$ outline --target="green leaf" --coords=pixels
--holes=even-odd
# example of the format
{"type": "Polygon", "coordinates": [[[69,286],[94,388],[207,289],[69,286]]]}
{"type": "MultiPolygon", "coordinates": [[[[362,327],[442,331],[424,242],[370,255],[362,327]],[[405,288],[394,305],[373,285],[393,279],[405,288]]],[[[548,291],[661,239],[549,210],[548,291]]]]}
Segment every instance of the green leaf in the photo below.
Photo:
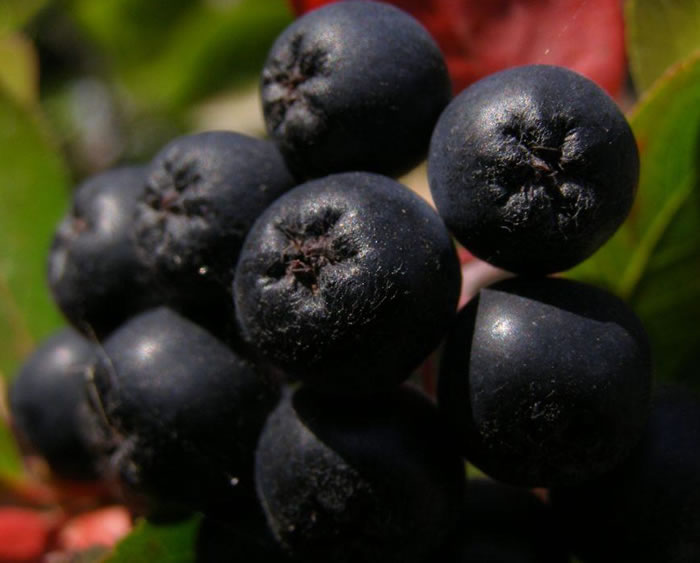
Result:
{"type": "Polygon", "coordinates": [[[8,427],[0,422],[0,493],[2,493],[3,483],[5,480],[17,478],[21,475],[23,468],[20,454],[13,436],[8,427]]]}
{"type": "Polygon", "coordinates": [[[38,102],[38,64],[37,55],[33,44],[25,36],[18,34],[8,34],[0,37],[0,61],[4,61],[0,67],[0,87],[21,103],[27,105],[38,102]]]}
{"type": "Polygon", "coordinates": [[[107,55],[120,65],[129,65],[143,62],[142,58],[147,51],[155,55],[173,33],[172,28],[181,19],[198,9],[199,2],[188,0],[123,0],[69,0],[66,5],[69,11],[95,42],[104,50],[107,55]]]}
{"type": "Polygon", "coordinates": [[[195,550],[197,535],[200,523],[200,517],[196,516],[186,521],[165,525],[157,525],[144,520],[140,521],[131,533],[117,545],[113,554],[105,559],[105,563],[190,563],[196,560],[195,550]]]}
{"type": "Polygon", "coordinates": [[[465,463],[466,471],[468,479],[480,479],[487,478],[486,474],[479,469],[475,466],[470,463],[465,463]]]}
{"type": "Polygon", "coordinates": [[[14,372],[19,363],[32,349],[37,339],[46,335],[60,324],[60,318],[49,296],[45,280],[45,266],[47,253],[56,225],[66,208],[68,177],[63,161],[49,142],[39,119],[0,90],[0,335],[0,372],[8,376],[14,372]]]}
{"type": "Polygon", "coordinates": [[[144,2],[133,0],[73,0],[73,15],[105,53],[113,64],[117,79],[127,87],[136,100],[162,112],[174,111],[225,87],[241,84],[259,73],[272,41],[293,18],[285,0],[222,0],[196,3],[179,0],[174,3],[163,0],[144,2]]]}
{"type": "Polygon", "coordinates": [[[23,470],[21,456],[13,435],[7,423],[9,420],[9,406],[7,402],[7,381],[0,376],[0,497],[4,492],[8,485],[21,475],[23,470]]]}
{"type": "Polygon", "coordinates": [[[683,60],[700,48],[700,3],[696,0],[627,0],[625,14],[626,22],[627,46],[630,63],[630,68],[635,84],[640,92],[645,92],[671,65],[683,60]]]}
{"type": "MultiPolygon", "coordinates": [[[[36,341],[61,324],[61,319],[50,299],[45,282],[45,264],[47,251],[57,222],[66,208],[67,173],[62,161],[49,142],[38,118],[0,89],[0,335],[0,378],[10,378],[26,355],[33,349],[36,341]]],[[[0,478],[10,478],[18,476],[21,470],[21,462],[10,433],[0,419],[0,478]]]]}
{"type": "Polygon", "coordinates": [[[0,34],[3,32],[17,29],[23,25],[28,21],[46,4],[47,0],[0,0],[0,34]]]}
{"type": "Polygon", "coordinates": [[[572,277],[606,286],[629,302],[644,323],[651,340],[656,374],[659,378],[683,381],[700,390],[700,378],[696,375],[700,352],[700,143],[700,55],[695,55],[672,69],[641,101],[630,119],[640,149],[641,171],[639,190],[631,215],[616,235],[592,257],[570,273],[572,277]]]}

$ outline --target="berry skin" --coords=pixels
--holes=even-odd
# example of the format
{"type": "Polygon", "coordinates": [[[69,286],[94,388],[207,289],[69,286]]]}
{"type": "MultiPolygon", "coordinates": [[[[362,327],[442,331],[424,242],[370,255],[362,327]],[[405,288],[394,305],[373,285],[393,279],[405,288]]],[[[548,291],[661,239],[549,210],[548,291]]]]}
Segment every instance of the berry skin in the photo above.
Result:
{"type": "Polygon", "coordinates": [[[498,267],[517,273],[540,274],[562,271],[572,267],[591,255],[611,236],[628,215],[636,192],[639,172],[639,157],[633,133],[614,101],[591,81],[567,69],[544,65],[532,65],[505,70],[487,77],[471,86],[454,99],[440,117],[431,141],[428,168],[430,188],[437,208],[455,237],[474,255],[498,267]]]}
{"type": "Polygon", "coordinates": [[[141,261],[131,237],[133,230],[133,217],[138,200],[145,190],[145,168],[133,166],[114,169],[94,176],[80,185],[74,193],[72,208],[57,229],[49,255],[48,266],[48,282],[56,302],[66,317],[78,330],[92,336],[103,337],[131,315],[157,302],[158,294],[150,285],[149,269],[141,261]]]}
{"type": "Polygon", "coordinates": [[[434,560],[443,563],[570,563],[569,553],[561,537],[561,533],[550,506],[542,501],[529,490],[508,486],[486,479],[470,480],[465,497],[465,504],[461,521],[450,540],[434,560]]]}
{"type": "Polygon", "coordinates": [[[551,504],[566,533],[566,538],[583,560],[604,563],[690,563],[700,561],[700,398],[682,387],[663,386],[655,390],[651,414],[644,438],[625,462],[613,471],[597,479],[573,488],[553,489],[551,504]]]}
{"type": "Polygon", "coordinates": [[[257,499],[253,499],[250,503],[239,503],[236,510],[216,517],[206,515],[199,527],[196,544],[196,563],[219,563],[223,561],[243,561],[247,563],[293,563],[278,544],[267,524],[265,516],[257,499]]]}
{"type": "Polygon", "coordinates": [[[492,478],[515,485],[545,487],[576,484],[605,473],[624,459],[640,439],[647,419],[651,384],[651,373],[648,341],[639,320],[618,298],[600,289],[563,279],[513,278],[484,289],[460,312],[446,343],[438,383],[439,406],[459,434],[466,458],[492,478]]]}
{"type": "Polygon", "coordinates": [[[246,495],[252,496],[253,451],[265,418],[276,402],[278,395],[276,389],[263,383],[251,365],[202,328],[167,308],[158,308],[132,318],[105,340],[101,357],[94,374],[94,384],[104,416],[115,433],[115,449],[111,454],[109,474],[117,477],[126,501],[138,510],[160,518],[195,508],[215,509],[246,495]]]}
{"type": "Polygon", "coordinates": [[[55,476],[66,480],[89,481],[97,479],[97,452],[92,449],[91,422],[90,411],[86,389],[86,381],[97,359],[96,349],[86,338],[72,328],[64,328],[44,340],[22,366],[12,383],[9,393],[9,404],[12,417],[12,424],[19,442],[26,450],[33,451],[45,458],[55,476]]]}
{"type": "Polygon", "coordinates": [[[179,137],[167,144],[153,159],[147,171],[146,188],[137,208],[135,239],[142,258],[151,269],[163,295],[162,302],[203,322],[213,315],[223,317],[229,314],[231,281],[241,244],[250,227],[259,214],[276,198],[295,184],[275,144],[232,132],[214,131],[179,137]]]}
{"type": "Polygon", "coordinates": [[[393,175],[408,171],[424,158],[435,121],[451,98],[451,84],[445,63],[437,44],[417,20],[399,9],[383,3],[346,1],[329,5],[309,13],[293,22],[277,39],[270,51],[262,72],[261,91],[263,110],[268,134],[277,143],[293,170],[303,177],[317,177],[344,171],[363,170],[393,175]]]}
{"type": "Polygon", "coordinates": [[[465,478],[464,464],[445,430],[433,404],[418,392],[406,387],[399,387],[386,394],[366,396],[349,400],[339,396],[316,395],[308,386],[286,394],[270,416],[261,435],[256,455],[256,489],[272,531],[291,556],[308,563],[400,562],[421,563],[455,526],[464,494],[465,478]]]}
{"type": "Polygon", "coordinates": [[[328,389],[348,391],[371,391],[399,384],[437,346],[456,310],[460,284],[460,270],[454,246],[439,216],[420,197],[392,179],[369,173],[343,173],[315,180],[299,186],[273,203],[254,225],[243,246],[234,281],[236,310],[243,338],[262,355],[304,381],[328,389]]]}

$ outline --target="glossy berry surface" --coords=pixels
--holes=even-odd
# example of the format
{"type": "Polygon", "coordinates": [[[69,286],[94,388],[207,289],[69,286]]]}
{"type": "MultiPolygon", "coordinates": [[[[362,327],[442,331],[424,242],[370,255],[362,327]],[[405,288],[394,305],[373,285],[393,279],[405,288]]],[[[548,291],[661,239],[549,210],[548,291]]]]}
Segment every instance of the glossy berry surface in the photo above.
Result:
{"type": "Polygon", "coordinates": [[[305,381],[329,389],[364,391],[380,389],[400,383],[438,344],[455,312],[460,286],[460,271],[455,249],[441,219],[423,199],[392,179],[371,173],[345,173],[325,177],[299,186],[273,203],[258,220],[244,243],[234,281],[234,295],[241,334],[262,355],[305,381]]]}
{"type": "Polygon", "coordinates": [[[109,471],[117,477],[127,501],[138,510],[159,515],[182,510],[207,507],[211,509],[252,493],[253,450],[265,418],[277,399],[276,389],[263,383],[251,365],[199,326],[166,308],[159,308],[135,316],[106,339],[94,378],[100,406],[108,423],[115,432],[115,448],[111,455],[109,471]]]}
{"type": "Polygon", "coordinates": [[[92,343],[72,328],[65,328],[45,339],[24,363],[13,381],[9,393],[9,402],[13,427],[22,445],[30,452],[37,453],[46,460],[56,477],[71,480],[97,480],[96,460],[97,456],[91,445],[91,421],[86,390],[86,381],[97,360],[96,350],[92,343]]]}
{"type": "Polygon", "coordinates": [[[260,439],[256,456],[256,488],[271,529],[280,543],[293,556],[307,562],[344,563],[358,562],[422,562],[446,536],[454,525],[464,495],[465,475],[463,462],[449,439],[435,408],[425,397],[410,388],[400,387],[387,394],[350,400],[316,394],[306,386],[286,395],[268,419],[260,439]]]}
{"type": "Polygon", "coordinates": [[[474,255],[498,267],[517,273],[551,273],[568,269],[590,256],[611,236],[628,215],[636,192],[639,172],[639,158],[633,133],[616,103],[591,81],[567,69],[544,65],[532,65],[506,70],[489,76],[474,84],[453,100],[441,116],[432,137],[428,165],[430,189],[439,212],[457,239],[474,255]]]}
{"type": "Polygon", "coordinates": [[[568,280],[549,278],[514,278],[483,289],[460,313],[445,346],[438,384],[439,406],[460,435],[466,458],[495,479],[515,485],[546,487],[584,482],[610,470],[625,458],[641,437],[648,413],[651,382],[649,347],[643,328],[634,314],[615,296],[597,288],[568,280]]]}
{"type": "Polygon", "coordinates": [[[700,560],[700,397],[681,387],[662,386],[655,390],[651,414],[643,440],[624,463],[612,472],[578,487],[552,490],[552,504],[571,544],[584,560],[605,563],[688,563],[700,560]]]}
{"type": "Polygon", "coordinates": [[[440,113],[451,98],[451,84],[445,63],[437,44],[417,20],[396,7],[378,2],[345,1],[329,5],[313,11],[296,20],[278,37],[270,51],[262,72],[261,91],[264,116],[268,134],[277,143],[295,172],[303,177],[316,177],[343,171],[364,170],[394,175],[407,171],[419,163],[426,153],[432,129],[440,113]]]}
{"type": "Polygon", "coordinates": [[[151,162],[147,171],[146,188],[138,204],[134,235],[142,258],[150,267],[162,293],[163,302],[203,320],[208,314],[222,312],[230,302],[230,286],[234,269],[243,240],[253,222],[269,203],[295,184],[275,146],[270,142],[232,132],[214,131],[178,137],[163,147],[151,162]]]}
{"type": "Polygon", "coordinates": [[[74,194],[71,210],[58,226],[49,255],[48,266],[48,282],[57,305],[72,324],[87,335],[103,337],[131,315],[159,301],[158,292],[150,285],[150,269],[143,263],[132,238],[136,206],[145,189],[145,170],[142,166],[118,168],[93,176],[78,186],[74,194]]]}

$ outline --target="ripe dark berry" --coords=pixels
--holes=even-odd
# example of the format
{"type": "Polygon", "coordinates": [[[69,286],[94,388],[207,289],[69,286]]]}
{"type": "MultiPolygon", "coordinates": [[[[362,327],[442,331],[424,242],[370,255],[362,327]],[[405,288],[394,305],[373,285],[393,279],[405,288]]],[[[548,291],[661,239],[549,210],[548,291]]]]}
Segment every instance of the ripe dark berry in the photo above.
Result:
{"type": "Polygon", "coordinates": [[[639,170],[639,159],[634,137],[623,115],[613,100],[591,81],[567,69],[542,64],[509,69],[492,75],[472,85],[455,98],[441,116],[433,134],[428,163],[430,188],[438,210],[457,239],[476,256],[501,268],[518,273],[549,273],[568,269],[591,255],[612,235],[628,214],[636,192],[639,170]]]}
{"type": "Polygon", "coordinates": [[[71,211],[58,226],[49,256],[48,267],[48,281],[56,302],[64,314],[75,327],[89,335],[104,336],[131,315],[159,301],[159,295],[149,283],[149,269],[142,263],[132,239],[136,203],[143,195],[145,187],[145,169],[141,167],[124,167],[105,172],[88,179],[75,190],[71,211]]]}
{"type": "Polygon", "coordinates": [[[269,134],[277,143],[295,172],[305,177],[315,177],[343,171],[364,170],[393,175],[409,170],[425,156],[433,127],[440,113],[451,98],[451,84],[445,63],[439,48],[427,31],[407,13],[384,3],[347,1],[332,4],[311,12],[293,22],[274,43],[262,72],[261,94],[266,125],[269,134]]]}
{"type": "Polygon", "coordinates": [[[331,389],[371,391],[399,383],[438,345],[454,313],[460,288],[460,270],[454,246],[440,218],[424,200],[394,180],[371,173],[344,173],[315,180],[298,187],[274,202],[256,222],[244,244],[234,279],[234,296],[242,336],[263,355],[308,382],[331,389]]]}
{"type": "Polygon", "coordinates": [[[237,503],[236,507],[229,507],[226,513],[216,518],[207,515],[202,521],[198,531],[196,546],[196,563],[219,563],[227,561],[241,561],[247,563],[292,563],[293,560],[286,555],[273,536],[259,502],[254,499],[247,503],[237,503]]]}
{"type": "Polygon", "coordinates": [[[551,507],[528,490],[504,485],[487,479],[474,479],[468,485],[462,519],[450,540],[434,560],[443,563],[570,563],[570,557],[551,507]]]}
{"type": "Polygon", "coordinates": [[[97,478],[96,460],[98,455],[92,448],[91,421],[86,390],[86,381],[97,359],[96,349],[86,338],[71,328],[65,328],[44,340],[23,365],[12,383],[9,394],[9,401],[13,427],[22,445],[30,452],[37,453],[45,458],[55,476],[69,480],[92,480],[97,478]]]}
{"type": "Polygon", "coordinates": [[[252,366],[199,326],[166,308],[160,308],[137,315],[110,335],[104,342],[103,352],[94,375],[94,382],[103,414],[115,432],[116,448],[111,457],[109,470],[118,478],[127,501],[144,512],[159,515],[182,510],[223,506],[241,496],[252,495],[253,451],[265,417],[277,400],[277,390],[262,383],[252,366]]]}
{"type": "Polygon", "coordinates": [[[651,375],[648,341],[639,320],[618,298],[600,289],[567,280],[514,278],[484,289],[461,311],[445,346],[438,386],[439,405],[461,436],[465,457],[493,478],[516,485],[548,487],[583,482],[608,471],[624,459],[640,439],[648,415],[651,375]]]}
{"type": "Polygon", "coordinates": [[[662,387],[655,392],[649,423],[643,440],[625,462],[611,473],[577,487],[552,490],[553,507],[575,552],[586,561],[605,563],[688,563],[700,561],[700,397],[680,387],[662,387]]]}
{"type": "Polygon", "coordinates": [[[302,561],[327,563],[422,562],[441,542],[455,525],[464,493],[465,477],[464,464],[447,435],[435,408],[427,399],[409,388],[400,387],[388,393],[347,400],[343,398],[317,395],[307,386],[288,393],[270,416],[261,435],[256,456],[256,488],[272,531],[289,553],[302,561]]]}
{"type": "Polygon", "coordinates": [[[279,152],[272,143],[231,132],[217,131],[184,136],[171,141],[155,157],[148,168],[146,188],[138,206],[135,230],[136,241],[142,257],[152,270],[161,291],[165,294],[162,302],[203,319],[210,313],[223,313],[230,302],[230,288],[234,269],[242,242],[254,220],[276,198],[295,184],[279,152]]]}

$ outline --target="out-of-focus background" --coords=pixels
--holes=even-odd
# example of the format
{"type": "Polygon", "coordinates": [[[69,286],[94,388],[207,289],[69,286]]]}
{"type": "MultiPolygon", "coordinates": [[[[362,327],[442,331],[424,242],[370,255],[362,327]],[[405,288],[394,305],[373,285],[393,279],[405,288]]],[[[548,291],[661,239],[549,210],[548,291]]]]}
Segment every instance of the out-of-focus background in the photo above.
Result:
{"type": "MultiPolygon", "coordinates": [[[[120,164],[145,162],[172,137],[197,130],[230,129],[257,136],[265,135],[257,93],[258,76],[267,52],[276,35],[298,14],[328,2],[313,0],[0,0],[0,391],[38,341],[65,322],[51,302],[44,278],[46,255],[57,222],[66,210],[72,188],[90,175],[120,164]]],[[[435,36],[446,56],[457,92],[485,74],[510,66],[533,62],[567,65],[597,81],[627,112],[640,146],[642,173],[637,204],[625,226],[599,253],[567,275],[605,286],[624,298],[641,317],[651,337],[657,378],[682,380],[700,389],[697,367],[700,362],[700,209],[698,132],[700,128],[700,2],[694,0],[441,0],[391,0],[418,17],[435,36]]],[[[6,407],[0,398],[0,504],[18,504],[26,473],[6,423],[6,407]]],[[[419,168],[404,180],[428,198],[424,169],[419,168]]],[[[174,530],[173,537],[183,539],[187,532],[174,530]]]]}

